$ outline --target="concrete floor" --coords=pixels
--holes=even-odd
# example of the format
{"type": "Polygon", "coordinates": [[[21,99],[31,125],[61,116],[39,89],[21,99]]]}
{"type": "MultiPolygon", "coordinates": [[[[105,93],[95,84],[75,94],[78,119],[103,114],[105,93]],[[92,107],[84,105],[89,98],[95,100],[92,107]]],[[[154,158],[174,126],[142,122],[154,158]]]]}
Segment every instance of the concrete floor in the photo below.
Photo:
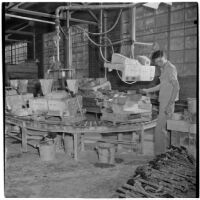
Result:
{"type": "Polygon", "coordinates": [[[152,156],[137,156],[133,153],[124,153],[122,150],[116,157],[122,163],[116,163],[114,167],[106,168],[100,168],[93,165],[98,161],[97,154],[93,151],[89,149],[83,153],[81,153],[80,160],[77,162],[67,156],[64,152],[56,153],[56,160],[49,162],[43,162],[40,158],[37,150],[31,147],[28,147],[28,153],[21,153],[21,144],[10,138],[6,138],[5,141],[6,152],[5,173],[5,197],[10,198],[111,198],[115,193],[116,189],[126,182],[130,176],[134,175],[134,171],[138,165],[143,165],[153,158],[152,156]]]}

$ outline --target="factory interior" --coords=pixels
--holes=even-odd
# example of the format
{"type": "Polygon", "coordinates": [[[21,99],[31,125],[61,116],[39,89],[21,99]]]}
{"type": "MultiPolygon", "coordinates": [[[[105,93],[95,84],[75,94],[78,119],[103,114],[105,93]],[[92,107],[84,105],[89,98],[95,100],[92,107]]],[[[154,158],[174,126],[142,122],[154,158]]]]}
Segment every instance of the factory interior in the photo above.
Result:
{"type": "Polygon", "coordinates": [[[196,132],[198,121],[198,81],[198,2],[111,2],[56,2],[2,2],[2,50],[4,130],[3,138],[4,142],[4,182],[2,195],[6,198],[194,198],[199,197],[198,177],[199,157],[198,159],[199,141],[196,132]]]}

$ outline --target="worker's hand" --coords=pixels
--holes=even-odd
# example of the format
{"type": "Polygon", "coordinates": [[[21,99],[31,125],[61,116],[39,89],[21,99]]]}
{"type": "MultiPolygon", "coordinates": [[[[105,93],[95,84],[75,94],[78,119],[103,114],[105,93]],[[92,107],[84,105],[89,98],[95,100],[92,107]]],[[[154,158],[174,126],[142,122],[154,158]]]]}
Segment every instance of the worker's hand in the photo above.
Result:
{"type": "Polygon", "coordinates": [[[165,114],[169,116],[171,115],[173,111],[171,106],[166,106],[165,110],[165,114]]]}

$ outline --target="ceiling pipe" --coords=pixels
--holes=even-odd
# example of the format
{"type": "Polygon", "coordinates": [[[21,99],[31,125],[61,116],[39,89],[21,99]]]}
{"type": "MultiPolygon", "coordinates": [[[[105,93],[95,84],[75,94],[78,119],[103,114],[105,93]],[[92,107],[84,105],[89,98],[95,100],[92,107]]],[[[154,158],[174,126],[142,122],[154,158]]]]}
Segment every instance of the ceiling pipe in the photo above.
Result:
{"type": "MultiPolygon", "coordinates": [[[[45,13],[34,11],[22,9],[17,8],[17,9],[15,8],[13,8],[8,11],[10,11],[18,13],[33,15],[35,16],[42,17],[55,19],[56,17],[55,15],[51,14],[45,13]]],[[[94,25],[97,25],[97,22],[89,21],[81,19],[78,19],[70,17],[70,21],[75,22],[82,23],[86,23],[94,25]]],[[[63,17],[59,17],[61,21],[62,20],[67,20],[63,17]]]]}
{"type": "Polygon", "coordinates": [[[27,20],[30,21],[34,21],[44,23],[55,25],[55,22],[48,21],[44,20],[41,20],[33,18],[21,16],[11,14],[7,14],[6,12],[5,16],[10,17],[21,19],[27,20]]]}
{"type": "Polygon", "coordinates": [[[14,34],[25,35],[33,36],[34,34],[30,32],[25,31],[13,30],[8,30],[4,33],[8,34],[6,33],[10,34],[14,34]]]}
{"type": "MultiPolygon", "coordinates": [[[[60,12],[62,11],[66,11],[66,10],[70,11],[79,10],[89,10],[87,9],[94,10],[111,9],[127,8],[132,8],[136,6],[137,4],[130,3],[128,4],[123,4],[101,5],[83,5],[79,6],[79,5],[74,6],[68,5],[70,6],[61,6],[57,8],[55,13],[56,17],[55,22],[55,28],[57,36],[59,39],[60,27],[60,12]]],[[[59,48],[59,41],[58,41],[57,46],[57,54],[60,52],[58,50],[59,48]]],[[[60,58],[59,57],[59,55],[57,55],[57,58],[60,58]]],[[[59,59],[58,60],[59,63],[59,59]]]]}

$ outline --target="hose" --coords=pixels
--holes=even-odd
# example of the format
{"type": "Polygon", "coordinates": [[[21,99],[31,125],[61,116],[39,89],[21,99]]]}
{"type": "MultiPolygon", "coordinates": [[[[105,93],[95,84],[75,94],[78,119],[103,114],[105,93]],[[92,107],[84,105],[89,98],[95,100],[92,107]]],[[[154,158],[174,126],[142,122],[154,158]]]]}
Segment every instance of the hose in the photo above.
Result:
{"type": "Polygon", "coordinates": [[[100,33],[96,33],[87,31],[85,31],[84,28],[81,27],[77,25],[76,27],[80,29],[89,34],[96,35],[103,35],[112,31],[116,26],[119,21],[120,18],[122,13],[123,9],[120,9],[120,11],[116,20],[112,27],[108,30],[104,32],[100,33]]]}

